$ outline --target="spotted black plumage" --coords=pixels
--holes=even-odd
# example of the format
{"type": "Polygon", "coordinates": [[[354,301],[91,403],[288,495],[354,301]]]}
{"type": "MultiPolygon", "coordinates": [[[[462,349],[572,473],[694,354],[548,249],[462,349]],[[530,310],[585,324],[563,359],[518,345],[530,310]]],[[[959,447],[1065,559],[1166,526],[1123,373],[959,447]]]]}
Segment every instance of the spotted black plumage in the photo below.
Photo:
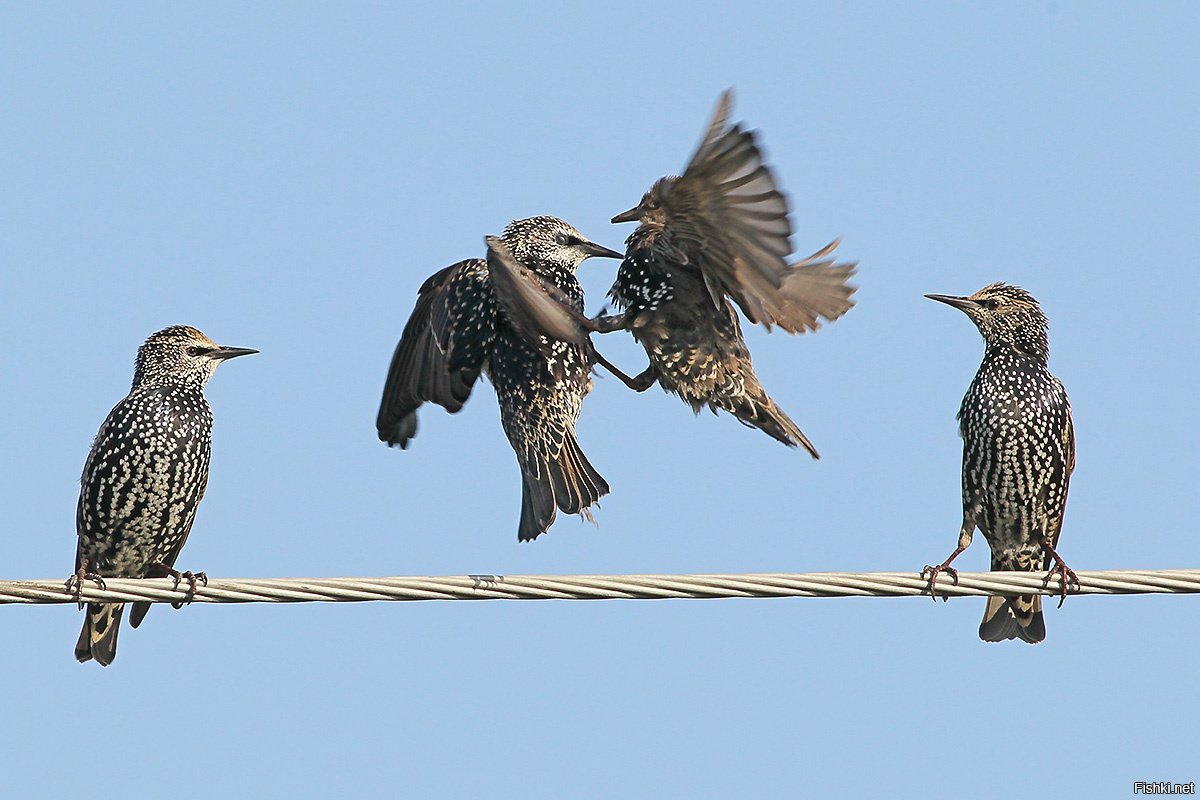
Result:
{"type": "MultiPolygon", "coordinates": [[[[1047,320],[1035,299],[1024,289],[996,282],[967,297],[927,295],[962,310],[976,324],[986,343],[983,361],[962,402],[958,417],[963,446],[962,483],[963,519],[958,548],[939,567],[927,567],[932,594],[938,571],[954,572],[949,563],[970,544],[975,527],[983,533],[991,549],[991,570],[1047,571],[1055,560],[1065,586],[1074,575],[1059,558],[1056,551],[1075,457],[1075,440],[1070,406],[1063,384],[1048,371],[1047,320]]],[[[988,642],[1019,638],[1031,644],[1046,638],[1040,595],[989,598],[978,635],[988,642]]]]}
{"type": "MultiPolygon", "coordinates": [[[[522,509],[517,538],[531,541],[551,526],[558,508],[568,514],[582,513],[609,491],[609,486],[583,455],[575,435],[575,425],[591,383],[590,348],[584,343],[562,341],[534,333],[524,316],[534,311],[520,305],[520,297],[498,296],[487,260],[473,259],[445,268],[425,282],[392,360],[376,425],[380,440],[405,449],[417,430],[416,412],[424,402],[436,403],[452,413],[461,409],[481,372],[487,375],[496,390],[503,427],[521,467],[523,483],[522,509]]],[[[620,254],[589,241],[572,226],[554,217],[541,216],[512,222],[505,230],[499,246],[556,291],[556,297],[582,316],[584,295],[574,273],[581,262],[593,255],[620,258],[620,254]]]]}
{"type": "MultiPolygon", "coordinates": [[[[139,349],[131,392],[113,408],[97,434],[84,468],[77,511],[78,544],[74,582],[107,577],[148,577],[175,574],[173,566],[190,531],[207,483],[210,457],[212,414],[203,389],[221,361],[258,351],[219,346],[194,327],[173,326],[153,334],[139,349]]],[[[113,662],[124,604],[89,603],[75,654],[81,663],[93,658],[103,666],[113,662]]],[[[150,607],[149,603],[135,603],[130,622],[137,628],[150,607]]]]}
{"type": "Polygon", "coordinates": [[[801,262],[787,263],[791,232],[787,202],[764,163],[753,133],[727,123],[732,95],[724,94],[702,143],[681,176],[658,180],[637,207],[613,218],[613,222],[641,222],[627,241],[627,252],[609,296],[624,314],[596,320],[600,330],[628,329],[647,352],[651,366],[634,381],[641,390],[658,381],[664,389],[678,395],[697,412],[706,405],[712,410],[723,409],[789,446],[802,445],[815,459],[817,451],[791,419],[771,400],[756,376],[734,306],[735,302],[751,322],[796,333],[819,328],[819,318],[836,319],[851,307],[853,265],[836,263],[829,257],[837,242],[801,262]]]}

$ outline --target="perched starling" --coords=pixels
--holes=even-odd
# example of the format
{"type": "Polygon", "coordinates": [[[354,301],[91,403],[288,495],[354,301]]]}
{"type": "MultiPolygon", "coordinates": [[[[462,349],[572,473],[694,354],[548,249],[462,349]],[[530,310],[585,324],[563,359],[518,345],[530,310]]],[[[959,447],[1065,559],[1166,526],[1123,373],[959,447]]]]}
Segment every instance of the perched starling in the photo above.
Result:
{"type": "Polygon", "coordinates": [[[627,240],[627,251],[609,296],[624,314],[596,319],[600,330],[628,329],[647,352],[651,366],[635,379],[637,389],[646,389],[657,380],[664,389],[678,395],[698,413],[702,407],[727,410],[745,424],[760,429],[788,446],[802,445],[816,459],[817,451],[796,425],[769,397],[755,374],[731,298],[751,322],[796,333],[819,328],[819,318],[837,319],[851,307],[853,264],[837,264],[831,256],[837,241],[798,263],[788,263],[791,232],[787,202],[763,160],[753,132],[727,123],[732,94],[723,94],[703,141],[681,176],[659,179],[636,207],[613,218],[614,223],[637,221],[641,224],[627,240]]]}
{"type": "MultiPolygon", "coordinates": [[[[203,574],[180,573],[172,569],[191,528],[208,479],[211,444],[212,413],[203,389],[222,360],[258,352],[250,349],[219,346],[194,327],[173,326],[153,334],[139,349],[131,392],[113,408],[97,434],[83,470],[77,513],[78,543],[75,574],[67,583],[80,593],[85,579],[103,584],[103,577],[181,577],[193,582],[203,574]]],[[[90,603],[74,655],[81,663],[94,658],[103,666],[113,662],[124,604],[90,603]]],[[[136,629],[149,609],[150,603],[135,603],[130,621],[136,629]]]]}
{"type": "Polygon", "coordinates": [[[487,375],[496,390],[503,427],[521,467],[523,490],[518,540],[532,540],[549,528],[559,509],[568,514],[587,514],[587,508],[609,492],[609,486],[584,456],[574,433],[584,398],[591,388],[592,351],[585,342],[559,340],[538,333],[538,321],[524,318],[531,310],[522,306],[526,299],[509,284],[492,280],[498,259],[521,264],[576,315],[583,315],[583,292],[574,274],[580,263],[592,256],[621,258],[621,254],[590,241],[569,224],[554,217],[540,216],[509,223],[500,239],[489,240],[489,258],[465,260],[437,272],[425,282],[392,359],[377,420],[379,439],[405,449],[417,430],[417,409],[425,402],[436,403],[452,413],[461,410],[481,372],[487,375]]]}
{"type": "MultiPolygon", "coordinates": [[[[1068,584],[1079,580],[1056,553],[1075,456],[1075,441],[1070,407],[1063,384],[1048,371],[1047,320],[1035,299],[1024,289],[996,282],[967,297],[926,295],[963,311],[976,324],[986,343],[984,359],[962,402],[957,418],[963,443],[962,482],[963,520],[957,549],[938,567],[925,566],[932,596],[939,571],[958,576],[950,564],[970,543],[976,526],[983,532],[991,550],[991,570],[1036,572],[1049,569],[1053,559],[1062,582],[1063,598],[1068,584]]],[[[1017,638],[1036,644],[1046,638],[1040,595],[1011,597],[989,597],[978,635],[986,642],[1017,638]]]]}

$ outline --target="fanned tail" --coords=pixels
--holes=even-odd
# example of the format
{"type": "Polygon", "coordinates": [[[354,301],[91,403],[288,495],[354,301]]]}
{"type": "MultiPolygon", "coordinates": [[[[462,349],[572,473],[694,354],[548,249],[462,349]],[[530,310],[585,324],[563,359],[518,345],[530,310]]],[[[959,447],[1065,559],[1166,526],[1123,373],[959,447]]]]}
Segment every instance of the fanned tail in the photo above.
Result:
{"type": "Polygon", "coordinates": [[[808,258],[789,265],[782,278],[782,285],[777,293],[767,298],[766,306],[777,323],[790,334],[818,330],[822,319],[831,322],[845,314],[854,304],[853,295],[857,288],[848,281],[856,272],[855,262],[837,262],[832,254],[841,241],[835,240],[808,258]]]}
{"type": "Polygon", "coordinates": [[[580,514],[610,491],[608,483],[587,460],[573,434],[568,433],[556,460],[552,462],[535,458],[532,464],[523,465],[523,489],[521,519],[518,534],[519,541],[530,541],[546,531],[554,521],[557,508],[568,514],[580,514]]]}

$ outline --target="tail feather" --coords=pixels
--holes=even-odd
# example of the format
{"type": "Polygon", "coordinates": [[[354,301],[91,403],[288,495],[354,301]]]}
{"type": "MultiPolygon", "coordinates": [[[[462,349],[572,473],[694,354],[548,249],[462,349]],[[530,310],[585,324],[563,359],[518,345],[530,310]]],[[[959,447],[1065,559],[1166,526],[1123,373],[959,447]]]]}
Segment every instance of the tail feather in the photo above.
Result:
{"type": "Polygon", "coordinates": [[[117,641],[124,604],[111,604],[89,603],[86,610],[83,626],[75,648],[75,656],[80,663],[93,659],[103,666],[108,666],[115,660],[117,641]]]}
{"type": "MultiPolygon", "coordinates": [[[[1042,610],[1042,600],[1040,595],[1022,595],[1010,598],[998,596],[989,597],[979,631],[980,638],[985,641],[995,642],[1018,638],[1028,643],[1035,644],[1045,640],[1046,632],[1042,610]]],[[[1005,547],[993,551],[990,566],[993,571],[1013,571],[1028,572],[1037,571],[1046,560],[1039,546],[1031,546],[1005,547]]]]}
{"type": "Polygon", "coordinates": [[[852,297],[857,287],[847,282],[855,272],[855,263],[838,263],[831,254],[841,241],[836,240],[806,259],[789,265],[783,276],[779,292],[770,298],[768,309],[779,325],[791,334],[818,330],[821,318],[831,322],[845,314],[854,304],[852,297]]]}
{"type": "Polygon", "coordinates": [[[736,416],[742,423],[761,430],[777,440],[790,447],[802,446],[814,459],[820,459],[819,453],[805,435],[783,410],[779,408],[760,386],[758,391],[735,399],[725,409],[736,416]]]}
{"type": "Polygon", "coordinates": [[[135,602],[131,613],[130,622],[132,627],[137,629],[152,606],[150,602],[135,602]]]}
{"type": "Polygon", "coordinates": [[[556,509],[553,488],[544,476],[540,477],[523,474],[522,507],[517,539],[522,542],[535,539],[549,528],[556,516],[556,509]]]}
{"type": "Polygon", "coordinates": [[[519,541],[529,541],[546,531],[554,520],[557,508],[568,514],[579,514],[610,492],[609,484],[594,468],[583,453],[574,435],[568,433],[556,461],[535,460],[533,472],[523,466],[523,491],[521,521],[518,533],[519,541]]]}
{"type": "Polygon", "coordinates": [[[566,514],[577,514],[610,492],[610,488],[607,482],[590,463],[582,451],[574,435],[569,434],[559,455],[558,461],[550,465],[549,473],[551,478],[558,507],[566,514]]]}
{"type": "Polygon", "coordinates": [[[1037,644],[1044,640],[1046,635],[1040,595],[1024,595],[1015,597],[992,596],[988,597],[984,615],[979,628],[979,636],[983,641],[996,642],[1018,638],[1030,644],[1037,644]]]}

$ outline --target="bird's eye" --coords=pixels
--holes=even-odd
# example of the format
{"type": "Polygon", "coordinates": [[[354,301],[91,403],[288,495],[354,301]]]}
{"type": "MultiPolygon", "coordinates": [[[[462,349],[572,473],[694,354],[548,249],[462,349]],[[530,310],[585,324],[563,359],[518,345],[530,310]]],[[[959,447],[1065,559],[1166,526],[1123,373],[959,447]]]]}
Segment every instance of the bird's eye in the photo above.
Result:
{"type": "Polygon", "coordinates": [[[188,355],[195,356],[200,355],[205,352],[205,348],[198,346],[192,346],[188,347],[186,351],[188,355]]]}
{"type": "Polygon", "coordinates": [[[568,244],[568,236],[563,233],[559,233],[555,235],[555,240],[557,244],[564,246],[568,244]]]}
{"type": "Polygon", "coordinates": [[[988,310],[995,310],[998,306],[998,301],[992,298],[986,298],[978,301],[979,305],[984,308],[988,310]]]}

